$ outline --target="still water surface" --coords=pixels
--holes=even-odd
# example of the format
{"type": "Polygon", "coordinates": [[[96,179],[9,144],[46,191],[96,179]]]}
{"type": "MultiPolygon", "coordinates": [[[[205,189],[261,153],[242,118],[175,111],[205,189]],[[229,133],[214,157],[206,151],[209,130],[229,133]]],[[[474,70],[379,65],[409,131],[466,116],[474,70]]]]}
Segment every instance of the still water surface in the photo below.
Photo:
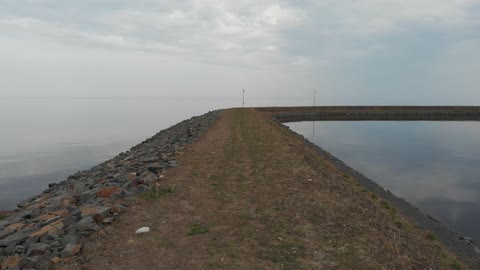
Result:
{"type": "Polygon", "coordinates": [[[432,216],[456,231],[457,231],[480,242],[480,122],[377,121],[366,121],[352,122],[335,121],[331,122],[309,122],[287,123],[288,126],[379,184],[418,207],[424,212],[432,216]]]}

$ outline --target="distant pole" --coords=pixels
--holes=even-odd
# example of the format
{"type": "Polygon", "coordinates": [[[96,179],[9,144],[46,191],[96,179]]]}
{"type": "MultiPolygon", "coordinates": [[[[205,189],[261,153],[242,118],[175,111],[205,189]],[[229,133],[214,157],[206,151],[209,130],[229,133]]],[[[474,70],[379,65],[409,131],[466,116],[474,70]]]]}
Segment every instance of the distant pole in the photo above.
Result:
{"type": "MultiPolygon", "coordinates": [[[[315,121],[312,121],[312,142],[315,138],[315,121]]],[[[316,90],[314,87],[314,107],[316,107],[316,90]]]]}
{"type": "Polygon", "coordinates": [[[245,105],[245,89],[243,89],[243,97],[242,106],[244,109],[245,105]]]}

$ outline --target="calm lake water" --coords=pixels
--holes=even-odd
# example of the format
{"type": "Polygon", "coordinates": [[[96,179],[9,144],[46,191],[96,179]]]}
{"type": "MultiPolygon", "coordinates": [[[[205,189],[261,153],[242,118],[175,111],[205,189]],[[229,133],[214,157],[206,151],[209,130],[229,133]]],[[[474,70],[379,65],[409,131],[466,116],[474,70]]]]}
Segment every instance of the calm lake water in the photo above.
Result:
{"type": "Polygon", "coordinates": [[[338,122],[303,122],[287,124],[291,129],[301,134],[355,169],[395,194],[405,199],[454,230],[479,242],[480,240],[480,122],[454,122],[376,121],[338,122]]]}
{"type": "Polygon", "coordinates": [[[42,99],[33,98],[29,99],[0,99],[0,123],[1,127],[0,138],[0,210],[15,208],[16,203],[28,197],[38,194],[46,188],[48,183],[64,180],[67,176],[79,170],[86,169],[104,161],[152,136],[159,131],[188,118],[219,108],[238,106],[238,100],[166,99],[132,99],[64,98],[42,99]]]}

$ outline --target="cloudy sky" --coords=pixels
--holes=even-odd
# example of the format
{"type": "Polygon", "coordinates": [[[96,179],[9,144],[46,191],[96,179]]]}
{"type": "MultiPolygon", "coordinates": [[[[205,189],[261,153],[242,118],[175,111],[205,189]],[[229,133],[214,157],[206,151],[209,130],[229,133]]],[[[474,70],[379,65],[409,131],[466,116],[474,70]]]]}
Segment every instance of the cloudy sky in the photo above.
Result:
{"type": "Polygon", "coordinates": [[[480,0],[334,0],[312,1],[237,0],[233,1],[197,0],[158,1],[148,0],[0,0],[0,96],[132,96],[195,97],[216,99],[237,97],[245,87],[252,104],[277,104],[310,102],[313,88],[317,89],[320,104],[455,104],[480,105],[480,0]]]}

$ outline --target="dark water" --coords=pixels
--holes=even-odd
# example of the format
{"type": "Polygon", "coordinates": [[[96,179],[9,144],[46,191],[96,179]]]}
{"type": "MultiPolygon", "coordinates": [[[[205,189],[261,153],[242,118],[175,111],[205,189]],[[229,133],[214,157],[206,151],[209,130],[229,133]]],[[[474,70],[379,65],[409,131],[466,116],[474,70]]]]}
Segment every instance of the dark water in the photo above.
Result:
{"type": "Polygon", "coordinates": [[[454,230],[479,242],[480,236],[480,122],[438,122],[366,121],[358,122],[311,122],[289,123],[287,125],[313,142],[320,146],[379,184],[393,192],[397,196],[402,197],[454,230]]]}
{"type": "Polygon", "coordinates": [[[67,176],[79,170],[86,169],[113,157],[119,153],[125,151],[161,130],[188,118],[219,108],[238,105],[238,100],[231,101],[227,100],[161,99],[52,98],[54,99],[31,98],[27,99],[0,99],[0,210],[15,208],[16,203],[28,197],[38,194],[46,188],[48,183],[64,180],[67,176]]]}

